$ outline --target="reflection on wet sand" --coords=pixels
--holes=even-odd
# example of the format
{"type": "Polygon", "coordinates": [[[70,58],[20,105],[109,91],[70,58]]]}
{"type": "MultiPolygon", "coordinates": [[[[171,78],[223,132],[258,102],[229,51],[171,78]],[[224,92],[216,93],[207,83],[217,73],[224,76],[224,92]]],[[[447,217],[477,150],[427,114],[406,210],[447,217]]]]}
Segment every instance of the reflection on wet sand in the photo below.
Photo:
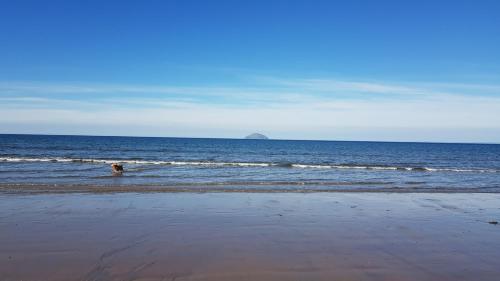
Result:
{"type": "Polygon", "coordinates": [[[500,253],[500,226],[488,223],[500,219],[500,194],[437,194],[351,193],[202,193],[148,193],[72,194],[0,194],[0,280],[498,280],[500,253]]]}

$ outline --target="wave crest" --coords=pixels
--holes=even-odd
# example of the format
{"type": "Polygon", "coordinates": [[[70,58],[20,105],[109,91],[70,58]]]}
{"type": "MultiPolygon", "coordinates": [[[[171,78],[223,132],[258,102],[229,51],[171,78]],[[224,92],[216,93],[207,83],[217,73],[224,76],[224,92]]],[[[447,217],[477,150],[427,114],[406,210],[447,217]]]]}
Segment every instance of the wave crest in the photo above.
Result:
{"type": "Polygon", "coordinates": [[[468,169],[458,168],[444,168],[422,167],[409,167],[393,166],[371,165],[339,164],[332,165],[326,164],[308,164],[284,162],[275,163],[253,162],[222,162],[200,161],[174,161],[119,159],[98,159],[47,157],[36,158],[24,157],[0,157],[0,162],[49,162],[72,163],[91,163],[106,164],[117,163],[128,164],[151,165],[197,166],[220,167],[225,167],[229,166],[238,167],[265,167],[288,168],[311,169],[349,169],[372,170],[406,171],[423,172],[464,172],[493,173],[500,172],[500,169],[472,168],[468,169]]]}

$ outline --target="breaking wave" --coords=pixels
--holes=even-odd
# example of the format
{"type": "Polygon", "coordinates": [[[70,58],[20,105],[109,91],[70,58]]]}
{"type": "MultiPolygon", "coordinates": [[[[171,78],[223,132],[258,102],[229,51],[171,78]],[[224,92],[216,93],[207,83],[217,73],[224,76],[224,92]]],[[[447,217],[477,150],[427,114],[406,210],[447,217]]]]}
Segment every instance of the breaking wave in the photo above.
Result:
{"type": "Polygon", "coordinates": [[[33,158],[25,157],[0,157],[0,162],[47,162],[70,163],[88,163],[107,164],[116,163],[140,165],[161,165],[184,166],[228,167],[268,167],[287,168],[310,169],[347,169],[370,170],[383,170],[425,172],[465,172],[488,173],[495,173],[500,172],[500,169],[472,168],[445,168],[423,167],[386,166],[380,165],[366,165],[344,164],[307,164],[283,162],[272,163],[246,162],[223,162],[201,161],[165,161],[122,159],[89,159],[50,157],[33,158]]]}

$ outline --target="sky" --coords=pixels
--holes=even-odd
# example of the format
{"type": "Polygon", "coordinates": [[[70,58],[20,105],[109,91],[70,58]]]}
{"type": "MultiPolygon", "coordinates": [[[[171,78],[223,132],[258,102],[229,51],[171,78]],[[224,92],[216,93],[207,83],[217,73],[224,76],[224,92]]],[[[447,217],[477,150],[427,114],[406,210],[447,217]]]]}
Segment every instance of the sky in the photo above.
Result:
{"type": "Polygon", "coordinates": [[[0,1],[0,133],[104,135],[239,138],[254,132],[262,133],[272,138],[289,139],[460,142],[500,143],[500,1],[256,1],[0,1]]]}

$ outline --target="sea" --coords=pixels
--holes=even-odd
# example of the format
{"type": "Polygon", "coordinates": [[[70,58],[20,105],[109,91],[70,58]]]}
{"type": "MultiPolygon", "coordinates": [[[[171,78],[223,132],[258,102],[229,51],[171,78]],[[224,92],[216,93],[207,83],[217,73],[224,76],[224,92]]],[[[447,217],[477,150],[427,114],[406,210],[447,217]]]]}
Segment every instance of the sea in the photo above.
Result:
{"type": "Polygon", "coordinates": [[[386,191],[500,192],[500,144],[423,143],[393,142],[278,140],[142,137],[25,135],[4,134],[0,136],[0,186],[67,186],[82,185],[105,189],[111,186],[171,187],[194,188],[198,190],[283,191],[386,191]],[[124,174],[112,174],[111,163],[123,164],[124,174]]]}

